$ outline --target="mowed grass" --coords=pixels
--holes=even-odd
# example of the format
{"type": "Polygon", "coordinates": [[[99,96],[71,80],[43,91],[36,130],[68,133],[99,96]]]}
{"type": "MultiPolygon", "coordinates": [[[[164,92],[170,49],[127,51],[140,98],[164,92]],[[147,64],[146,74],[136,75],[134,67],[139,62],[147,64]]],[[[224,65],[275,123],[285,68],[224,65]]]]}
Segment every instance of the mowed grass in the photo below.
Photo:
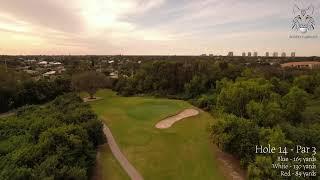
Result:
{"type": "Polygon", "coordinates": [[[100,147],[100,155],[99,164],[101,164],[101,170],[100,174],[102,175],[101,179],[106,180],[117,180],[115,179],[124,180],[131,180],[123,170],[120,165],[114,157],[108,145],[106,144],[104,144],[104,145],[100,147]]]}
{"type": "MultiPolygon", "coordinates": [[[[109,90],[98,91],[97,96],[104,99],[90,103],[94,110],[110,128],[116,140],[122,151],[128,159],[142,175],[147,180],[203,180],[218,180],[223,179],[218,169],[217,162],[208,138],[209,134],[207,130],[209,124],[215,120],[207,113],[201,112],[199,116],[189,118],[179,122],[169,129],[163,130],[159,130],[154,127],[157,122],[166,117],[175,114],[184,109],[193,107],[186,102],[182,101],[163,99],[148,97],[121,97],[109,90]]],[[[129,179],[125,174],[121,167],[106,146],[101,157],[103,179],[116,180],[129,179]]]]}

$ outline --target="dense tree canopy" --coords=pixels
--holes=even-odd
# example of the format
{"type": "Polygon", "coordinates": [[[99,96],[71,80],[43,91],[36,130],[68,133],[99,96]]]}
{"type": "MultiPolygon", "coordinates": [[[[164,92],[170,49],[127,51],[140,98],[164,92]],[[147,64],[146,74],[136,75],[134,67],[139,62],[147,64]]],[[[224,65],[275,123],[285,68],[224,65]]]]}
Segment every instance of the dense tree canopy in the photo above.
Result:
{"type": "Polygon", "coordinates": [[[102,135],[101,124],[88,105],[83,103],[81,99],[75,94],[67,94],[56,99],[52,102],[44,106],[28,106],[19,110],[16,117],[9,117],[0,121],[0,179],[6,180],[7,179],[86,179],[89,177],[90,169],[94,164],[97,145],[103,141],[102,135]]]}
{"type": "Polygon", "coordinates": [[[292,87],[289,92],[289,93],[285,95],[282,99],[282,106],[285,112],[285,117],[286,115],[287,119],[293,122],[296,122],[301,120],[301,113],[305,110],[307,101],[308,95],[305,91],[297,87],[292,87]]]}
{"type": "Polygon", "coordinates": [[[223,77],[227,77],[234,80],[241,72],[241,67],[226,63],[228,65],[222,65],[208,61],[151,61],[145,63],[137,70],[135,74],[128,76],[121,76],[113,89],[124,95],[143,94],[147,93],[149,94],[162,95],[170,97],[191,98],[198,96],[215,86],[216,81],[221,79],[223,77]]]}
{"type": "Polygon", "coordinates": [[[78,91],[83,91],[87,92],[90,96],[90,98],[93,98],[95,93],[99,90],[98,89],[110,86],[110,82],[104,74],[98,72],[92,71],[88,71],[82,73],[73,75],[72,80],[72,84],[74,88],[78,91]]]}
{"type": "Polygon", "coordinates": [[[227,115],[222,118],[215,124],[212,126],[212,130],[211,135],[214,141],[221,149],[225,151],[233,154],[240,158],[243,165],[247,165],[248,163],[254,161],[255,153],[254,149],[255,145],[259,143],[259,129],[257,125],[252,121],[247,120],[239,118],[233,115],[227,115]]]}
{"type": "Polygon", "coordinates": [[[71,84],[70,80],[66,78],[56,78],[58,79],[51,80],[45,79],[41,79],[37,81],[31,80],[30,79],[26,80],[7,79],[7,81],[0,81],[1,86],[0,87],[0,113],[4,112],[27,105],[38,104],[47,102],[53,99],[59,95],[72,91],[71,84]]]}
{"type": "Polygon", "coordinates": [[[266,101],[270,98],[271,94],[272,86],[268,81],[261,79],[252,79],[248,80],[239,80],[234,83],[229,83],[225,84],[225,88],[224,86],[218,96],[217,103],[220,107],[222,107],[225,112],[232,113],[238,116],[243,117],[247,117],[246,114],[246,106],[250,101],[254,100],[258,102],[262,102],[266,101]]]}

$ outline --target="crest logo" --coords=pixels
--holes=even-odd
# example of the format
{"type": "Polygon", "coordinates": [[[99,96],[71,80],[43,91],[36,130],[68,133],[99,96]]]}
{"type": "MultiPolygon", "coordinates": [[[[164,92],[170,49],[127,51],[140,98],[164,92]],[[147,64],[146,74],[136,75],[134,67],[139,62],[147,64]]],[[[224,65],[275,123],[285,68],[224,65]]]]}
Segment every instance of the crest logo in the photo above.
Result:
{"type": "Polygon", "coordinates": [[[303,34],[308,32],[309,31],[313,31],[315,28],[315,21],[313,17],[314,12],[314,8],[311,4],[310,6],[306,8],[302,8],[297,5],[294,5],[293,12],[294,16],[295,16],[292,22],[292,29],[299,32],[303,33],[303,34]]]}

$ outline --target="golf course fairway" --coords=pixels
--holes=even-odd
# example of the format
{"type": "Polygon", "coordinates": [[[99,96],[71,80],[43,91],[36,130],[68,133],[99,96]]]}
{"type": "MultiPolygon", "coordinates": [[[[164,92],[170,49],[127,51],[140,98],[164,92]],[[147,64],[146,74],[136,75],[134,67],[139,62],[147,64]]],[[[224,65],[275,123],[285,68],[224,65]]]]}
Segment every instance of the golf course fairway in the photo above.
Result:
{"type": "MultiPolygon", "coordinates": [[[[187,108],[194,108],[188,103],[183,101],[163,99],[148,97],[124,97],[118,96],[110,90],[103,90],[98,92],[96,96],[101,97],[101,100],[90,102],[94,110],[98,115],[110,129],[116,141],[122,152],[134,167],[138,170],[145,180],[211,180],[217,180],[224,179],[218,169],[217,161],[215,157],[213,149],[209,141],[209,134],[207,130],[209,124],[215,120],[209,114],[201,111],[199,115],[191,117],[176,123],[171,127],[167,129],[159,129],[155,128],[155,124],[168,116],[173,115],[187,108]]],[[[102,179],[117,180],[130,179],[117,161],[113,156],[108,146],[105,145],[100,148],[100,153],[98,161],[100,165],[102,179]]]]}

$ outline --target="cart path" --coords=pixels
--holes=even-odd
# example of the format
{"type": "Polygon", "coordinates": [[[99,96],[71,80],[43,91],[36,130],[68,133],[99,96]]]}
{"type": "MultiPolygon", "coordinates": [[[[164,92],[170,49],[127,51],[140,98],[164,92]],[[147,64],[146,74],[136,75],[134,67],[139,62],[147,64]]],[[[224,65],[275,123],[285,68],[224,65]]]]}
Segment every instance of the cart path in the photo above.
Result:
{"type": "Polygon", "coordinates": [[[175,123],[186,118],[196,116],[199,114],[199,111],[195,109],[186,109],[173,116],[171,116],[162,120],[155,125],[156,128],[161,129],[165,129],[169,128],[175,123]]]}
{"type": "Polygon", "coordinates": [[[103,131],[107,139],[107,143],[108,143],[111,150],[111,151],[122,167],[126,172],[132,180],[143,180],[143,178],[140,174],[127,159],[123,154],[117,144],[109,128],[104,124],[103,125],[103,131]]]}

